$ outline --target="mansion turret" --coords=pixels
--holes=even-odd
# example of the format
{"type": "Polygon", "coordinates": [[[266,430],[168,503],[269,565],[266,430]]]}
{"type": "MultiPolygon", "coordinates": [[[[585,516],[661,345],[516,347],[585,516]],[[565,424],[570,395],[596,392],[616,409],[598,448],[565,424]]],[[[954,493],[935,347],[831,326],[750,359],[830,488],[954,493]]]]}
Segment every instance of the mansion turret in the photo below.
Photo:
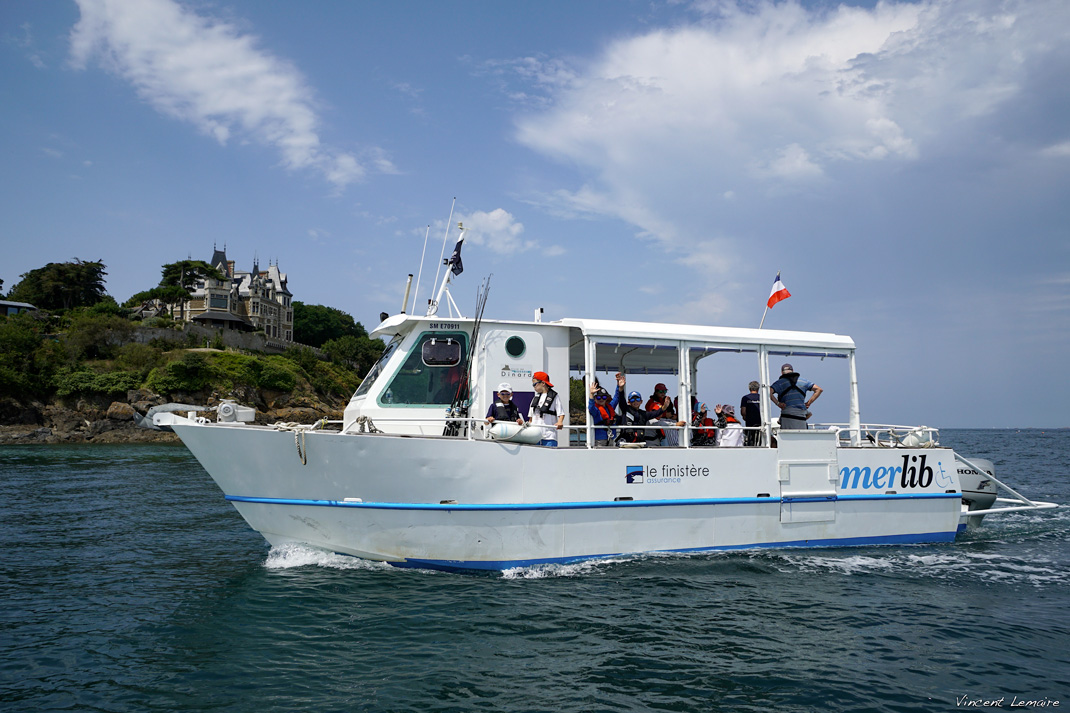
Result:
{"type": "Polygon", "coordinates": [[[204,279],[197,282],[190,300],[185,305],[186,319],[205,326],[248,331],[262,329],[267,337],[288,342],[293,341],[293,317],[292,296],[287,287],[287,275],[280,272],[277,264],[271,265],[265,270],[260,270],[258,263],[254,262],[252,270],[247,272],[236,269],[234,261],[227,258],[225,251],[216,249],[208,263],[226,276],[225,280],[204,279]]]}

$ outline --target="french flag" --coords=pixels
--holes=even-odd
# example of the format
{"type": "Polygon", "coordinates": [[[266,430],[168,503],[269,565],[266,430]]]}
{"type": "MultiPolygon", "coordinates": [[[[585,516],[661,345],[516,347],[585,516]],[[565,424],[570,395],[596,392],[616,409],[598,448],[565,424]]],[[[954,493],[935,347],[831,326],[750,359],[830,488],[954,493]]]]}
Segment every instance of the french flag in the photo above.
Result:
{"type": "Polygon", "coordinates": [[[791,296],[787,289],[781,281],[780,272],[778,271],[769,297],[767,303],[767,308],[771,308],[779,302],[791,296]]]}

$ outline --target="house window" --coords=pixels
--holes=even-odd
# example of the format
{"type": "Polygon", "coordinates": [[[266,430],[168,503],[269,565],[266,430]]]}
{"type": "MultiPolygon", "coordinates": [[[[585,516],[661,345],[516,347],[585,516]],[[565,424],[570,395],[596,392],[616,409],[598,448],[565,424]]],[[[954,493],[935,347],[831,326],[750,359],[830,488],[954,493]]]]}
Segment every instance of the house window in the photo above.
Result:
{"type": "Polygon", "coordinates": [[[228,310],[228,299],[226,295],[210,295],[210,308],[226,311],[228,310]]]}

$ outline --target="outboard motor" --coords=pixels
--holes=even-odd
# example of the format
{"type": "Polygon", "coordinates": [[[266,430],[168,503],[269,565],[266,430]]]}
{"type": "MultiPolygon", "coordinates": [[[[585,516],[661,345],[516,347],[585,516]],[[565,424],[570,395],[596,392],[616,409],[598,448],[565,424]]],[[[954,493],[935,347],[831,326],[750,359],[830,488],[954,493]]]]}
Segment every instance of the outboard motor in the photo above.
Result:
{"type": "MultiPolygon", "coordinates": [[[[957,471],[961,485],[962,503],[967,506],[969,511],[983,511],[992,507],[997,497],[997,489],[993,479],[995,475],[994,465],[989,460],[977,458],[968,459],[982,468],[985,472],[979,473],[974,469],[961,463],[958,464],[957,471]]],[[[967,526],[971,528],[979,526],[983,518],[983,514],[964,517],[967,526]]]]}

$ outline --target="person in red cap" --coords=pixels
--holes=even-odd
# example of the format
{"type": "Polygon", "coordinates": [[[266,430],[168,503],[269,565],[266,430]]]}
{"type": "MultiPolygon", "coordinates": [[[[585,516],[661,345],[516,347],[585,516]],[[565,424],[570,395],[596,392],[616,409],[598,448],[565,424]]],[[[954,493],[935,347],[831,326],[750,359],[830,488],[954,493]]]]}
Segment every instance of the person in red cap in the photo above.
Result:
{"type": "Polygon", "coordinates": [[[539,445],[551,447],[557,447],[557,431],[563,428],[565,412],[560,396],[555,392],[546,372],[539,371],[533,373],[532,380],[533,387],[536,393],[529,410],[529,420],[531,424],[543,427],[543,436],[539,445]]]}
{"type": "Polygon", "coordinates": [[[651,411],[664,408],[667,396],[667,386],[663,383],[657,383],[654,388],[654,394],[650,396],[643,410],[651,411]]]}

